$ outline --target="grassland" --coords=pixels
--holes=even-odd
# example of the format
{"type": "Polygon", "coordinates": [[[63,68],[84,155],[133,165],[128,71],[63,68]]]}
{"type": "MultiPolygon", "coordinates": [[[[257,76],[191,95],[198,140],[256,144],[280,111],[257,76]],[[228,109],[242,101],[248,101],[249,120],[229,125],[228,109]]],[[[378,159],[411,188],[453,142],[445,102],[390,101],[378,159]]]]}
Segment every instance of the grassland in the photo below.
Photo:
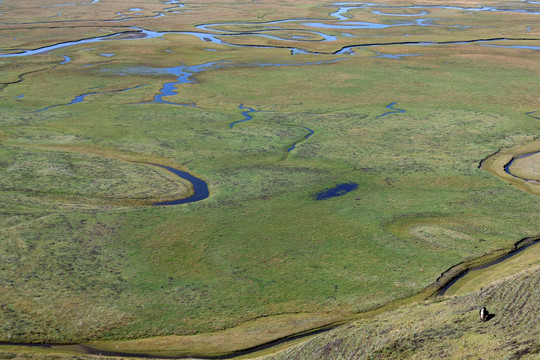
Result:
{"type": "MultiPolygon", "coordinates": [[[[355,56],[331,55],[345,46],[406,41],[457,41],[515,36],[525,40],[493,42],[500,45],[538,44],[534,15],[433,9],[429,17],[449,26],[412,26],[350,31],[361,38],[342,36],[342,30],[328,30],[339,38],[334,42],[290,42],[253,36],[230,39],[231,43],[285,47],[276,49],[234,47],[202,41],[189,34],[169,33],[157,38],[82,44],[28,57],[0,58],[3,83],[0,128],[0,264],[0,341],[23,342],[79,343],[153,338],[136,349],[153,351],[169,336],[199,336],[201,341],[184,351],[204,350],[209,354],[236,350],[340,319],[419,293],[449,267],[510,246],[519,239],[540,234],[540,204],[534,192],[526,192],[524,182],[505,175],[495,153],[507,156],[538,150],[538,119],[525,114],[540,110],[538,54],[533,50],[491,47],[476,43],[422,46],[400,44],[357,48],[355,56]],[[176,78],[165,72],[143,73],[132,69],[199,65],[219,61],[221,65],[192,76],[196,82],[177,85],[178,93],[165,99],[178,103],[196,103],[196,108],[150,103],[164,84],[176,78]],[[146,206],[154,201],[189,195],[190,184],[140,162],[156,162],[192,172],[210,184],[211,197],[201,202],[169,207],[146,206]],[[314,200],[315,193],[343,182],[359,183],[359,189],[342,197],[321,201],[314,200]],[[240,103],[258,110],[253,119],[230,129],[229,124],[242,118],[240,103]],[[392,101],[407,113],[379,117],[392,101]],[[315,130],[314,135],[287,154],[287,149],[306,135],[305,127],[315,130]],[[291,55],[287,45],[325,54],[291,55]],[[376,54],[422,54],[394,60],[376,54]],[[76,96],[94,92],[80,103],[68,105],[76,96]],[[478,27],[460,28],[453,25],[474,23],[478,27]],[[72,60],[60,66],[64,54],[72,60]],[[35,111],[53,105],[62,105],[40,112],[35,111]]],[[[321,1],[240,3],[236,2],[188,2],[180,13],[148,18],[169,5],[153,2],[100,2],[95,6],[61,7],[65,22],[44,16],[31,1],[5,1],[0,5],[13,24],[0,25],[1,48],[8,52],[128,30],[133,25],[157,31],[190,30],[200,23],[266,21],[297,17],[326,18],[334,10],[321,1]],[[131,7],[145,8],[140,18],[116,23],[106,22],[131,7]]],[[[470,307],[483,292],[430,305],[435,313],[448,304],[470,307]]],[[[361,8],[350,13],[351,20],[393,22],[361,8]]],[[[307,29],[295,24],[292,29],[280,24],[283,38],[307,29]]],[[[397,310],[396,320],[404,317],[407,311],[397,310]]]]}
{"type": "Polygon", "coordinates": [[[316,337],[276,355],[264,357],[264,359],[312,359],[316,358],[335,359],[422,359],[443,358],[448,359],[479,358],[537,359],[540,355],[540,348],[538,342],[538,296],[539,266],[532,266],[526,271],[500,277],[494,282],[489,282],[484,287],[460,296],[436,300],[402,308],[368,320],[356,322],[316,337]],[[487,322],[479,321],[478,310],[484,304],[494,316],[487,322]]]}
{"type": "MultiPolygon", "coordinates": [[[[537,324],[539,303],[536,285],[539,279],[538,254],[540,246],[536,245],[508,260],[488,268],[471,273],[457,282],[445,296],[406,306],[365,317],[361,320],[353,321],[322,334],[298,341],[260,352],[247,357],[267,360],[276,359],[312,359],[316,358],[333,359],[419,359],[443,358],[447,359],[486,358],[537,359],[540,353],[537,324]],[[479,320],[478,311],[480,306],[487,306],[492,316],[486,323],[479,320]]],[[[81,359],[93,359],[93,356],[79,354],[76,347],[36,348],[21,346],[0,347],[2,358],[25,359],[29,358],[50,359],[62,359],[75,356],[81,359]]],[[[205,346],[214,347],[219,341],[212,339],[205,346]]],[[[119,349],[126,345],[118,342],[119,349]]],[[[230,341],[236,338],[225,337],[230,341]]]]}

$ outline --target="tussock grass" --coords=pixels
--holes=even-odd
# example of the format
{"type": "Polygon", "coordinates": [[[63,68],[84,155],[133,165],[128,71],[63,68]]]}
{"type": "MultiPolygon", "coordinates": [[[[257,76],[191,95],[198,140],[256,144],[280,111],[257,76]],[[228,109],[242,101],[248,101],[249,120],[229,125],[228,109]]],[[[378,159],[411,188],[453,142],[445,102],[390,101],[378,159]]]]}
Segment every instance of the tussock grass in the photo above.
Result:
{"type": "MultiPolygon", "coordinates": [[[[289,50],[234,48],[203,42],[192,36],[173,34],[158,38],[82,45],[30,57],[1,59],[2,83],[0,166],[1,176],[0,287],[0,341],[79,342],[215,334],[259,319],[300,314],[315,314],[286,329],[292,333],[325,319],[343,318],[419,293],[450,266],[508,247],[520,238],[540,234],[538,198],[498,178],[501,163],[485,161],[498,175],[477,168],[482,158],[527,144],[534,144],[538,122],[525,113],[539,109],[537,53],[485,47],[480,44],[384,47],[388,53],[422,53],[402,60],[369,57],[383,47],[363,50],[351,59],[316,65],[259,67],[255,64],[337,60],[335,55],[290,55],[289,50]],[[190,171],[209,182],[212,196],[201,202],[172,207],[137,207],[149,199],[186,193],[188,185],[165,173],[133,162],[167,159],[167,164],[190,171]],[[195,83],[177,85],[178,93],[167,99],[180,103],[196,102],[197,108],[148,103],[174,75],[121,74],[122,70],[143,66],[158,68],[200,64],[215,61],[233,64],[193,75],[195,83]],[[359,189],[339,198],[316,202],[315,193],[343,182],[358,182],[359,189]],[[251,121],[229,128],[229,124],[242,118],[240,104],[259,110],[251,121]],[[78,95],[100,91],[80,103],[34,112],[52,105],[67,104],[78,95]],[[378,118],[392,101],[407,112],[378,118]],[[287,154],[286,150],[305,135],[304,126],[316,133],[287,154]],[[60,66],[62,55],[69,55],[73,62],[60,66]],[[140,85],[147,85],[127,92],[113,92],[140,85]],[[108,59],[99,53],[116,53],[108,59]]],[[[104,26],[108,34],[136,24],[155,30],[193,30],[194,24],[225,21],[252,22],[291,17],[328,17],[330,10],[323,1],[259,2],[239,7],[237,1],[193,3],[185,13],[104,26]]],[[[73,36],[94,35],[102,14],[109,19],[128,2],[100,2],[97,6],[63,8],[70,17],[64,32],[46,29],[60,25],[53,19],[37,19],[40,8],[24,0],[0,4],[12,10],[13,21],[43,21],[43,33],[33,41],[24,33],[25,47],[68,39],[72,26],[78,27],[73,36]],[[86,28],[87,19],[97,19],[93,26],[86,28]]],[[[524,23],[524,15],[475,14],[451,10],[447,25],[463,22],[483,25],[462,32],[445,26],[414,30],[408,40],[464,40],[506,31],[511,35],[524,23]]],[[[308,42],[311,49],[330,53],[359,39],[343,36],[338,43],[308,42]]],[[[14,48],[17,28],[2,28],[6,48],[14,48]]],[[[411,347],[385,343],[376,348],[400,354],[411,347]]],[[[145,14],[166,4],[135,1],[129,7],[145,7],[145,14]]],[[[405,34],[393,28],[384,33],[391,42],[405,34]]],[[[355,32],[370,43],[381,40],[372,33],[355,32]]],[[[354,11],[351,15],[360,20],[368,11],[354,11]]],[[[269,333],[282,325],[271,323],[269,333]]],[[[431,14],[441,18],[442,10],[431,14]]]]}
{"type": "Polygon", "coordinates": [[[348,324],[318,336],[275,355],[264,357],[264,359],[309,359],[314,358],[337,359],[431,359],[436,358],[461,359],[465,357],[478,358],[516,358],[534,359],[538,357],[540,349],[538,341],[539,331],[537,324],[539,303],[537,283],[540,279],[539,266],[534,266],[524,271],[508,276],[504,276],[478,290],[457,297],[429,301],[388,312],[373,318],[348,324]],[[486,306],[494,316],[487,322],[480,321],[478,313],[481,306],[486,306]]]}

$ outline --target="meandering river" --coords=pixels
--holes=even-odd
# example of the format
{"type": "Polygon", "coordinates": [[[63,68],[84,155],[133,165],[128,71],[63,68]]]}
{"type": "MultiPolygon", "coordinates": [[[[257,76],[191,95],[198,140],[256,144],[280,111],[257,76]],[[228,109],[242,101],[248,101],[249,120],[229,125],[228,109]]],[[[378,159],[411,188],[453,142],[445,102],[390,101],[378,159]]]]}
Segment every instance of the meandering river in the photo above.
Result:
{"type": "MultiPolygon", "coordinates": [[[[9,54],[0,54],[0,57],[11,57],[30,56],[60,49],[64,49],[78,45],[96,43],[104,41],[127,41],[137,39],[150,39],[161,38],[168,34],[181,34],[198,37],[201,41],[235,47],[283,49],[283,46],[263,45],[240,45],[225,41],[224,39],[246,36],[254,36],[283,41],[304,42],[333,42],[339,39],[335,35],[327,34],[319,30],[330,29],[359,29],[376,30],[390,27],[417,26],[423,27],[436,26],[435,19],[421,18],[428,15],[431,9],[443,9],[474,12],[515,12],[538,16],[539,12],[524,8],[490,7],[466,7],[439,5],[388,6],[384,4],[343,2],[326,5],[339,8],[329,15],[335,20],[319,19],[287,19],[265,22],[219,23],[203,24],[196,26],[197,31],[165,31],[159,32],[136,27],[132,27],[128,30],[104,36],[74,40],[9,54]],[[349,20],[350,11],[368,9],[372,14],[384,17],[403,17],[416,18],[406,22],[377,23],[354,21],[349,20]],[[304,34],[291,37],[277,35],[286,31],[289,24],[301,25],[304,29],[295,29],[296,33],[304,34]],[[412,9],[417,11],[413,13],[406,12],[412,9]],[[318,30],[310,30],[304,28],[313,28],[318,30]],[[130,36],[137,33],[140,36],[130,36]]],[[[393,45],[397,44],[404,45],[466,44],[476,42],[486,46],[507,46],[498,44],[485,44],[486,42],[511,40],[506,38],[495,38],[464,41],[428,42],[409,42],[347,45],[332,54],[349,56],[344,58],[314,62],[265,63],[237,64],[226,62],[213,62],[190,66],[181,65],[177,67],[160,69],[152,68],[130,68],[128,72],[155,74],[159,73],[176,75],[176,81],[165,82],[159,93],[155,95],[152,103],[196,107],[195,103],[186,103],[163,100],[167,96],[178,95],[177,86],[186,83],[196,83],[192,76],[200,72],[227,66],[304,66],[328,63],[345,60],[354,56],[354,48],[393,45]]],[[[81,103],[89,95],[127,91],[140,88],[145,84],[134,87],[112,91],[98,92],[90,92],[78,95],[70,103],[53,105],[34,111],[41,112],[57,107],[81,103]]],[[[229,124],[231,128],[240,123],[251,120],[254,109],[240,105],[244,118],[229,124]]],[[[382,117],[396,113],[405,113],[403,109],[394,108],[395,102],[387,105],[389,111],[377,117],[382,117]]],[[[296,47],[286,47],[293,55],[302,53],[317,55],[323,53],[307,51],[296,47]]],[[[377,53],[376,57],[399,59],[403,56],[417,56],[421,54],[408,54],[388,55],[377,53]]],[[[540,47],[520,45],[507,45],[513,48],[538,50],[540,47]]],[[[174,8],[185,7],[176,0],[168,0],[167,4],[175,5],[174,8]]],[[[64,59],[60,64],[66,64],[72,61],[68,55],[62,55],[64,59]]],[[[309,132],[301,141],[307,140],[314,132],[310,128],[305,128],[309,132]]],[[[509,170],[515,158],[504,169],[511,175],[517,177],[509,170]]],[[[179,204],[184,202],[177,201],[164,203],[159,205],[179,204]]],[[[298,142],[287,149],[287,153],[295,149],[298,142]]],[[[95,4],[100,0],[94,0],[80,5],[95,4]]],[[[77,5],[73,2],[54,6],[77,5]]],[[[131,8],[132,12],[144,10],[137,8],[131,8]]],[[[182,172],[174,172],[178,175],[184,177],[182,172]]],[[[103,53],[104,57],[114,55],[103,53]]],[[[162,12],[156,16],[163,16],[162,12]]]]}
{"type": "Polygon", "coordinates": [[[166,205],[176,205],[190,203],[203,200],[209,197],[209,188],[207,183],[203,180],[187,172],[182,171],[174,168],[159,164],[153,163],[148,164],[156,166],[167,170],[184,179],[192,183],[194,192],[192,196],[169,201],[154,203],[153,205],[163,206],[166,205]]]}

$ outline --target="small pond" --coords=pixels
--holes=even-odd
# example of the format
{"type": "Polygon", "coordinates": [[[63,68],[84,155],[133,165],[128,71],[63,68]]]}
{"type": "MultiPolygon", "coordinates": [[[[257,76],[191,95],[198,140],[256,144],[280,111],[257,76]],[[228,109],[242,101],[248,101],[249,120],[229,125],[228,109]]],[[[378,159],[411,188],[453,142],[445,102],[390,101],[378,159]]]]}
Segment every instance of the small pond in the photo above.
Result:
{"type": "Polygon", "coordinates": [[[342,196],[348,193],[357,189],[358,188],[358,184],[354,183],[341,183],[343,184],[339,184],[332,188],[323,191],[318,193],[315,196],[317,201],[318,200],[324,200],[329,198],[342,196]]]}

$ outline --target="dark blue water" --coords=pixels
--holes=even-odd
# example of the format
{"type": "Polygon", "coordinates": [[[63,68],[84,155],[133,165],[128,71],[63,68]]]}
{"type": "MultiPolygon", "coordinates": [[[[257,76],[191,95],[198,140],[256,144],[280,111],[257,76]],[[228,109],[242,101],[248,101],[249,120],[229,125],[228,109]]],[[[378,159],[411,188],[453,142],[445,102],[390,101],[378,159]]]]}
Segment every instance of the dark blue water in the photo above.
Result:
{"type": "Polygon", "coordinates": [[[306,127],[303,128],[305,129],[309,132],[305,137],[294,144],[288,149],[287,148],[287,152],[290,152],[295,149],[295,146],[299,143],[306,140],[314,134],[314,131],[306,127]]]}
{"type": "Polygon", "coordinates": [[[244,122],[252,120],[254,118],[249,114],[252,113],[256,112],[258,111],[248,107],[246,107],[242,104],[240,104],[238,108],[241,109],[246,109],[246,111],[242,112],[242,114],[244,117],[242,120],[236,121],[229,124],[229,125],[231,128],[235,126],[234,125],[244,122]]]}
{"type": "Polygon", "coordinates": [[[24,94],[22,94],[16,97],[14,98],[16,99],[20,99],[24,97],[24,94]]]}
{"type": "Polygon", "coordinates": [[[318,200],[322,200],[329,199],[329,198],[342,196],[348,193],[357,189],[358,188],[358,184],[354,183],[343,183],[337,185],[333,188],[323,191],[315,195],[317,201],[318,200]]]}
{"type": "Polygon", "coordinates": [[[189,203],[198,201],[203,200],[209,197],[209,190],[208,186],[206,182],[186,172],[170,167],[154,163],[149,164],[163,168],[188,181],[192,183],[194,189],[194,193],[191,197],[174,200],[170,201],[154,203],[153,205],[161,206],[170,205],[175,205],[189,203]]]}
{"type": "Polygon", "coordinates": [[[538,151],[536,152],[530,153],[522,155],[515,157],[512,158],[511,161],[504,166],[504,171],[508,174],[516,178],[527,181],[533,181],[530,179],[528,179],[520,177],[512,173],[510,170],[511,165],[513,164],[515,160],[521,159],[532,155],[539,154],[540,152],[540,151],[538,151]]]}
{"type": "Polygon", "coordinates": [[[388,112],[387,112],[381,115],[377,116],[377,118],[383,117],[391,114],[398,113],[405,113],[406,111],[402,109],[398,109],[393,107],[397,102],[393,102],[386,106],[386,108],[393,110],[388,112]]]}

